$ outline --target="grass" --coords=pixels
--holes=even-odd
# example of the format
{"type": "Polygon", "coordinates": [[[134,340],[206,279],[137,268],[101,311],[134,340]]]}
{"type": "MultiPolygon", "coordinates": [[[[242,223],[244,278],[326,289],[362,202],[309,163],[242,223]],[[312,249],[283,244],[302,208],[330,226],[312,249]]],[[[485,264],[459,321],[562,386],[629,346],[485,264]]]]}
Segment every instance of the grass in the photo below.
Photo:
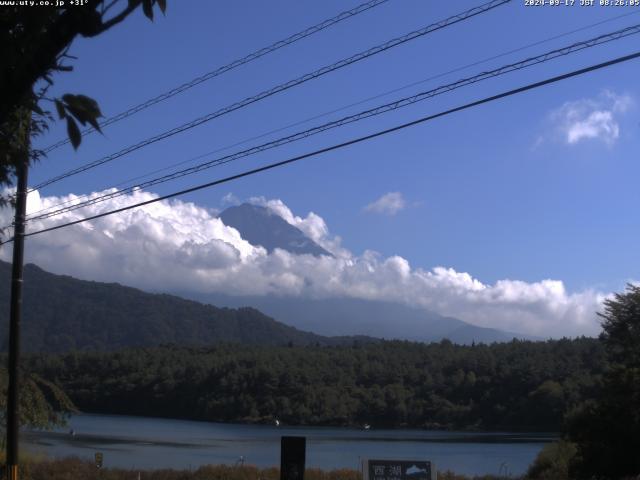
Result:
{"type": "MultiPolygon", "coordinates": [[[[130,470],[114,468],[106,468],[98,470],[93,462],[73,457],[53,460],[44,460],[40,458],[29,458],[20,469],[20,480],[137,480],[139,475],[140,480],[279,480],[279,469],[274,467],[261,469],[253,466],[236,467],[223,465],[211,465],[203,466],[195,470],[176,470],[172,469],[152,470],[130,470]]],[[[305,469],[304,480],[363,480],[360,471],[349,469],[323,470],[319,469],[305,469]]],[[[505,477],[489,476],[483,476],[471,477],[460,475],[448,471],[438,473],[438,480],[500,480],[505,477]]]]}

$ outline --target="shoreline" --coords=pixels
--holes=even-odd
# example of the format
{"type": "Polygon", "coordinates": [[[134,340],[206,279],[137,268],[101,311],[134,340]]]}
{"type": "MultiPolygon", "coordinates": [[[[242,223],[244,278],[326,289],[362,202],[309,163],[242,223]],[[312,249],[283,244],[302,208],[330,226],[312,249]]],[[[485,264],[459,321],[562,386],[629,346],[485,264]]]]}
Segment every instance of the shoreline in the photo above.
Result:
{"type": "Polygon", "coordinates": [[[325,469],[358,468],[359,458],[422,458],[434,461],[437,467],[443,470],[450,469],[469,475],[496,474],[501,463],[507,462],[514,474],[523,474],[540,451],[554,437],[537,433],[491,432],[459,432],[412,430],[358,430],[339,427],[293,427],[287,426],[228,424],[147,417],[135,417],[115,415],[85,414],[71,418],[69,427],[48,431],[25,431],[22,436],[24,449],[53,458],[64,458],[72,454],[91,461],[95,452],[104,452],[105,466],[127,468],[134,467],[142,469],[184,469],[209,464],[233,465],[243,456],[245,463],[265,468],[279,463],[281,435],[305,436],[307,440],[307,466],[325,469]],[[75,435],[69,434],[72,427],[75,435]]]}
{"type": "Polygon", "coordinates": [[[561,432],[556,432],[543,429],[527,428],[523,426],[512,427],[503,425],[499,428],[482,428],[478,426],[468,427],[456,427],[437,424],[425,426],[395,425],[386,425],[382,424],[378,426],[370,423],[371,427],[367,429],[361,425],[355,424],[290,424],[281,422],[277,427],[273,421],[233,421],[229,422],[196,418],[148,415],[133,413],[111,413],[80,411],[69,416],[108,416],[120,418],[125,417],[172,421],[201,423],[230,426],[270,427],[300,429],[305,428],[332,429],[341,429],[366,432],[377,431],[421,431],[497,435],[502,434],[528,434],[546,436],[553,440],[560,438],[561,432]]]}

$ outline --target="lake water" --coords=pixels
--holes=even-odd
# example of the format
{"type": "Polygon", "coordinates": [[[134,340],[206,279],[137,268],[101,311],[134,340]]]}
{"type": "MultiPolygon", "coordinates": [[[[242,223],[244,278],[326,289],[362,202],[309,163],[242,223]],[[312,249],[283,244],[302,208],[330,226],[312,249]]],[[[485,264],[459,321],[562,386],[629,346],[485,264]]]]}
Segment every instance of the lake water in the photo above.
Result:
{"type": "Polygon", "coordinates": [[[307,466],[327,469],[340,468],[359,468],[361,458],[405,458],[431,460],[439,470],[451,469],[456,472],[471,475],[504,472],[515,474],[524,473],[544,444],[555,437],[551,434],[479,433],[429,431],[423,430],[366,430],[325,427],[299,427],[227,424],[141,417],[84,414],[71,416],[67,429],[48,432],[34,431],[24,432],[22,436],[23,448],[31,452],[44,454],[50,457],[78,456],[92,460],[95,452],[103,452],[104,466],[136,469],[161,468],[194,468],[207,464],[235,464],[241,455],[246,463],[262,467],[279,466],[280,452],[280,437],[286,435],[303,436],[307,438],[307,466]],[[76,435],[69,434],[71,428],[76,435]]]}

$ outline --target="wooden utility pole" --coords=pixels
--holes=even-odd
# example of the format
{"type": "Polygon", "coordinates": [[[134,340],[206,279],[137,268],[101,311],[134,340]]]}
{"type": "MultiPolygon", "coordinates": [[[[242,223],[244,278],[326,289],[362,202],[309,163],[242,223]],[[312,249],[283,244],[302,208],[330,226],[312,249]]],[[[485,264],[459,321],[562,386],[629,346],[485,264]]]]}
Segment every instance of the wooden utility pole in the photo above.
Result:
{"type": "Polygon", "coordinates": [[[24,244],[25,222],[27,195],[27,184],[29,156],[30,111],[24,125],[24,148],[16,166],[17,185],[14,224],[12,274],[10,309],[10,316],[8,374],[9,378],[7,397],[6,455],[8,480],[18,480],[19,440],[19,380],[20,326],[22,307],[23,268],[24,254],[24,244]]]}

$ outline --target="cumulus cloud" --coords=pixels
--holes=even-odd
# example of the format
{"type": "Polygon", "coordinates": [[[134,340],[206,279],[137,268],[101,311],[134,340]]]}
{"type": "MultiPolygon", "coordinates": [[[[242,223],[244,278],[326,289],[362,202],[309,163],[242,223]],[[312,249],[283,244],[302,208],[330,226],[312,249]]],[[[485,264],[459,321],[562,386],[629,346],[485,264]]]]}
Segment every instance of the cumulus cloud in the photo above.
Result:
{"type": "MultiPolygon", "coordinates": [[[[453,316],[477,325],[543,336],[597,334],[600,326],[594,314],[605,296],[595,291],[568,293],[560,280],[547,280],[531,283],[505,279],[492,284],[485,284],[470,274],[443,267],[427,270],[412,267],[408,260],[398,256],[384,257],[371,250],[357,256],[339,246],[339,239],[332,237],[325,221],[318,214],[310,213],[305,217],[296,216],[282,201],[254,198],[254,202],[264,205],[322,245],[339,254],[334,257],[291,254],[278,248],[270,253],[245,241],[236,230],[227,226],[209,210],[194,204],[177,200],[157,202],[144,207],[28,238],[26,248],[27,261],[33,262],[50,271],[92,280],[118,282],[153,291],[207,293],[218,292],[237,295],[296,295],[314,298],[343,297],[390,301],[428,309],[444,315],[453,316]]],[[[55,218],[30,222],[28,232],[157,197],[155,194],[138,190],[130,195],[115,198],[55,218]]],[[[32,212],[78,198],[72,195],[61,197],[41,197],[33,191],[28,197],[28,210],[32,212]]],[[[10,211],[0,210],[0,222],[10,223],[10,211]]],[[[10,260],[10,249],[2,248],[0,254],[2,260],[10,260]]]]}
{"type": "Polygon", "coordinates": [[[364,207],[364,210],[368,212],[392,216],[403,210],[406,206],[406,202],[401,192],[390,192],[383,195],[373,202],[364,207]]]}
{"type": "Polygon", "coordinates": [[[619,119],[621,115],[627,112],[634,102],[629,94],[618,94],[609,90],[605,90],[596,97],[567,102],[550,114],[552,125],[556,126],[561,133],[563,141],[570,146],[585,140],[598,140],[610,145],[614,144],[620,136],[620,128],[619,119]]]}
{"type": "Polygon", "coordinates": [[[337,256],[348,257],[352,254],[341,247],[341,237],[330,235],[328,227],[323,218],[313,212],[309,212],[305,218],[294,215],[292,211],[279,199],[271,199],[269,200],[262,196],[252,197],[247,201],[252,204],[265,207],[275,214],[283,218],[286,222],[302,231],[304,234],[326,250],[337,256]]]}

